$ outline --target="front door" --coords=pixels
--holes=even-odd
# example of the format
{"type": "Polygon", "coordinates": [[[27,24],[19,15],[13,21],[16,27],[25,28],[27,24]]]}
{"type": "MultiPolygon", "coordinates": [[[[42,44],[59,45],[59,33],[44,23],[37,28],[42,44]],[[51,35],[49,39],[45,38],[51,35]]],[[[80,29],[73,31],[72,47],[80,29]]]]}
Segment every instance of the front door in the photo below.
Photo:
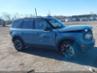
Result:
{"type": "Polygon", "coordinates": [[[38,45],[43,46],[54,47],[55,45],[55,32],[52,30],[53,31],[45,30],[47,27],[51,28],[51,27],[48,22],[44,19],[39,19],[41,18],[35,20],[35,28],[37,35],[37,40],[36,40],[38,45]]]}

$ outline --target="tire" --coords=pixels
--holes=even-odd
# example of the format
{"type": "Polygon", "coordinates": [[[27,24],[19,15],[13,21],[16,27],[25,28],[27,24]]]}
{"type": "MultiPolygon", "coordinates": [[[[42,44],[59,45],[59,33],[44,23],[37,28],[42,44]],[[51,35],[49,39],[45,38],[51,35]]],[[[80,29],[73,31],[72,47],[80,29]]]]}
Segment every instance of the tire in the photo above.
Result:
{"type": "Polygon", "coordinates": [[[13,43],[15,48],[17,51],[21,51],[24,50],[25,47],[23,41],[19,38],[15,38],[14,40],[13,38],[13,43]]]}
{"type": "Polygon", "coordinates": [[[64,56],[66,57],[64,58],[72,58],[76,56],[77,54],[77,50],[75,48],[77,47],[74,45],[77,45],[72,42],[68,41],[65,41],[63,42],[59,45],[59,53],[64,56]]]}

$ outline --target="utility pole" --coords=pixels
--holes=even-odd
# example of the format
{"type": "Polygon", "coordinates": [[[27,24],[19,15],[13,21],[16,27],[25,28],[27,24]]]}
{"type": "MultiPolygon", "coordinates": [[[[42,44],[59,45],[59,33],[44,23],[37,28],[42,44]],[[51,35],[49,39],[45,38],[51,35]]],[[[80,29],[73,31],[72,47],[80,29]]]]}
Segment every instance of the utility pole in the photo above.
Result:
{"type": "Polygon", "coordinates": [[[37,17],[37,9],[35,7],[35,14],[37,17]]]}
{"type": "Polygon", "coordinates": [[[51,13],[49,9],[48,16],[51,16],[51,13]]]}

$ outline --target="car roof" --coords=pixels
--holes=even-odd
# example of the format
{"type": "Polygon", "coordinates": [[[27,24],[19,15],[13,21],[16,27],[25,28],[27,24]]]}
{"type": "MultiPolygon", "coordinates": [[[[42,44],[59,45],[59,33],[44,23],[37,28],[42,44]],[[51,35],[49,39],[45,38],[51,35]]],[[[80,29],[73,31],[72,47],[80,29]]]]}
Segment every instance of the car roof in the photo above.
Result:
{"type": "Polygon", "coordinates": [[[20,18],[13,21],[14,22],[20,21],[27,20],[40,19],[53,19],[55,17],[49,16],[44,17],[38,16],[36,17],[31,17],[27,18],[29,17],[24,18],[20,18]]]}

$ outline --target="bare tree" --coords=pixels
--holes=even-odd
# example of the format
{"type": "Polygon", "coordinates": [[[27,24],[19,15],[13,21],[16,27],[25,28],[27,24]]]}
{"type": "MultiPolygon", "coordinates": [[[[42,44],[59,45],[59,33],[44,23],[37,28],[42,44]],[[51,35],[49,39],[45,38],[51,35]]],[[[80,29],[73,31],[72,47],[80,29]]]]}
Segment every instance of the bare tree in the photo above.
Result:
{"type": "Polygon", "coordinates": [[[9,24],[10,24],[12,19],[11,20],[11,15],[7,13],[3,13],[2,17],[4,20],[6,22],[1,25],[4,27],[9,24]]]}
{"type": "Polygon", "coordinates": [[[8,21],[9,20],[11,20],[11,16],[9,14],[5,14],[3,15],[4,19],[8,21]]]}

